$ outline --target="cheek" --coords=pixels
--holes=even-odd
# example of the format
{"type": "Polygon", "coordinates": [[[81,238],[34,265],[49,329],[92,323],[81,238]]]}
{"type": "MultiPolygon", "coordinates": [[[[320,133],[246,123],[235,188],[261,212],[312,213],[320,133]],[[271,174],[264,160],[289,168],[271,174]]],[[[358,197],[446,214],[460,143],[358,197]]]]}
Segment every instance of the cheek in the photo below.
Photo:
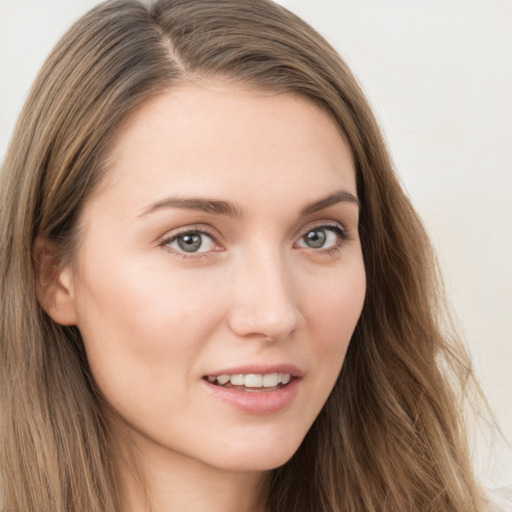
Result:
{"type": "Polygon", "coordinates": [[[307,313],[306,321],[309,331],[311,343],[311,358],[321,371],[315,375],[314,390],[310,398],[312,403],[317,403],[315,414],[319,413],[324,402],[332,390],[339,376],[351,338],[360,316],[365,298],[366,282],[364,267],[361,259],[355,261],[353,265],[349,265],[336,269],[328,281],[323,281],[323,286],[316,286],[310,290],[308,305],[305,309],[307,313]],[[320,403],[318,397],[323,397],[320,403]]]}
{"type": "Polygon", "coordinates": [[[366,287],[366,281],[364,267],[361,260],[361,263],[344,268],[333,274],[331,278],[323,282],[323,286],[317,286],[309,293],[308,305],[305,309],[307,324],[314,334],[318,349],[331,354],[344,354],[361,313],[365,297],[366,287]]]}
{"type": "Polygon", "coordinates": [[[137,381],[141,388],[150,386],[162,373],[169,382],[169,375],[176,375],[181,372],[181,378],[185,381],[184,369],[192,369],[198,353],[217,323],[222,301],[211,301],[217,287],[215,281],[196,276],[192,279],[183,272],[172,272],[158,264],[149,265],[130,261],[124,262],[116,257],[114,265],[100,265],[88,266],[88,273],[83,273],[76,295],[76,308],[79,313],[78,326],[83,338],[92,372],[100,388],[106,393],[110,389],[132,389],[137,381]]]}
{"type": "Polygon", "coordinates": [[[307,385],[305,389],[307,396],[303,410],[304,416],[308,418],[308,422],[304,427],[308,429],[325,404],[339,376],[352,335],[360,316],[365,298],[366,282],[364,267],[361,260],[355,260],[353,264],[333,268],[330,276],[325,276],[321,279],[308,279],[309,286],[302,288],[302,308],[307,332],[303,346],[309,365],[315,370],[306,375],[307,385]]]}
{"type": "MultiPolygon", "coordinates": [[[[186,273],[170,271],[162,265],[151,265],[130,261],[123,265],[117,257],[116,264],[110,268],[106,265],[98,267],[84,275],[76,295],[76,308],[79,314],[80,329],[93,329],[100,338],[105,336],[105,328],[113,338],[121,336],[128,340],[148,337],[148,341],[156,343],[160,340],[181,338],[172,335],[185,325],[189,328],[198,325],[196,321],[199,314],[206,320],[210,309],[204,307],[214,293],[215,285],[203,279],[196,278],[191,279],[186,273]],[[203,283],[198,294],[197,280],[203,283]],[[154,332],[159,332],[159,337],[154,337],[154,332]]],[[[145,343],[144,350],[152,347],[145,343]]]]}

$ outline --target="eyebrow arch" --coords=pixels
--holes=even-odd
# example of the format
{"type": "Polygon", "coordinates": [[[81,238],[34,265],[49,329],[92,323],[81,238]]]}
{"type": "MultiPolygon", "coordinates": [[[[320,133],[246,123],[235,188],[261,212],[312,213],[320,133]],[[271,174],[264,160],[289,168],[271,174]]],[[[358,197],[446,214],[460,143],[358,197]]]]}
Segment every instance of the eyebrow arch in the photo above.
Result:
{"type": "Polygon", "coordinates": [[[341,202],[348,202],[360,207],[360,203],[357,197],[351,193],[347,191],[343,190],[339,190],[320,200],[310,204],[303,208],[301,212],[302,216],[308,215],[327,208],[341,202]]]}
{"type": "Polygon", "coordinates": [[[201,198],[191,198],[169,197],[158,202],[143,210],[140,216],[144,216],[159,210],[167,208],[179,208],[187,210],[199,211],[210,214],[225,215],[232,217],[241,217],[241,210],[232,203],[220,200],[201,198]]]}
{"type": "MultiPolygon", "coordinates": [[[[178,208],[188,210],[199,211],[210,214],[225,215],[232,217],[241,217],[242,213],[241,209],[232,203],[220,200],[190,197],[192,198],[169,197],[157,202],[142,211],[140,216],[144,216],[159,210],[169,208],[178,208]]],[[[351,193],[345,190],[341,190],[331,194],[324,198],[306,206],[300,212],[303,217],[342,202],[348,202],[360,206],[359,200],[351,193]]]]}

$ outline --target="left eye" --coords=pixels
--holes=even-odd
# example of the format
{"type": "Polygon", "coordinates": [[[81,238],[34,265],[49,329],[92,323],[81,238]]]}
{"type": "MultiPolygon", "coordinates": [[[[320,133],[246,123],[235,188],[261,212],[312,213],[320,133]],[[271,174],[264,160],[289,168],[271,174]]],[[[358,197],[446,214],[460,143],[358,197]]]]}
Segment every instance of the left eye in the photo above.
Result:
{"type": "Polygon", "coordinates": [[[166,245],[178,251],[188,253],[197,253],[211,251],[215,246],[215,241],[207,234],[195,231],[178,234],[167,242],[166,245]]]}
{"type": "Polygon", "coordinates": [[[306,247],[312,249],[330,249],[336,247],[339,242],[340,238],[343,238],[343,231],[337,227],[317,227],[308,231],[299,239],[298,244],[301,247],[306,247]]]}

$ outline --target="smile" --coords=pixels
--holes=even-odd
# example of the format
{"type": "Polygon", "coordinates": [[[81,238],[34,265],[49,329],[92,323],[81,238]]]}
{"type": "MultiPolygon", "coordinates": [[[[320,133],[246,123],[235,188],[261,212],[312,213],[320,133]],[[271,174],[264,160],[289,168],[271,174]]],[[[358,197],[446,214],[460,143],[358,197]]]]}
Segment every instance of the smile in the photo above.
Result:
{"type": "Polygon", "coordinates": [[[225,374],[216,376],[207,376],[207,381],[215,385],[227,388],[235,387],[242,390],[252,391],[263,390],[269,391],[281,388],[289,383],[292,378],[291,374],[287,373],[271,373],[267,374],[237,374],[229,375],[225,374]]]}
{"type": "Polygon", "coordinates": [[[261,415],[272,414],[287,408],[292,403],[302,387],[303,378],[301,374],[278,372],[272,373],[240,373],[213,375],[204,376],[202,380],[206,392],[220,401],[245,413],[261,415]]]}

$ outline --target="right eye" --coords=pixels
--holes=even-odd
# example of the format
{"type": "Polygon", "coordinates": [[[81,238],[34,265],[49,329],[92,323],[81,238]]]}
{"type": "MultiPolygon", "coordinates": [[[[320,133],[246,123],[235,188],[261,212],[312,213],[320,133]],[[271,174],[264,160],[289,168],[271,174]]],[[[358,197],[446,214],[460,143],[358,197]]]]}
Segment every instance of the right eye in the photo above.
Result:
{"type": "Polygon", "coordinates": [[[211,236],[206,233],[199,231],[187,231],[178,234],[165,241],[163,245],[169,247],[178,252],[187,254],[208,252],[209,251],[214,250],[217,245],[211,236]]]}

